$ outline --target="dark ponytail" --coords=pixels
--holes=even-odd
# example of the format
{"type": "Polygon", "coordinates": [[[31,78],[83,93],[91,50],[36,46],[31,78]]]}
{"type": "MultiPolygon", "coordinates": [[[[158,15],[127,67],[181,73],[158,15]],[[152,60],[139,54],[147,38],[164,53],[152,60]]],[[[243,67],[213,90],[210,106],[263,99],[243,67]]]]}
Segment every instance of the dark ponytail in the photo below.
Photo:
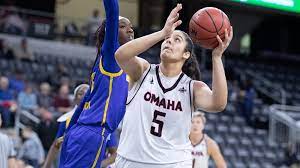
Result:
{"type": "Polygon", "coordinates": [[[97,57],[100,53],[100,50],[104,42],[105,32],[106,22],[105,18],[102,23],[98,28],[95,34],[96,38],[97,55],[97,57]]]}
{"type": "MultiPolygon", "coordinates": [[[[90,73],[90,78],[93,72],[93,67],[95,66],[98,59],[100,55],[101,48],[104,42],[105,33],[106,21],[107,20],[103,20],[101,24],[98,28],[96,32],[95,33],[96,40],[97,54],[92,67],[90,73]]],[[[89,83],[91,86],[91,82],[90,84],[91,80],[89,83]]]]}
{"type": "Polygon", "coordinates": [[[201,75],[200,71],[199,64],[195,55],[194,54],[193,49],[194,51],[194,46],[192,41],[188,34],[182,31],[183,35],[184,34],[187,44],[185,49],[186,51],[191,53],[191,55],[185,62],[182,68],[182,71],[188,76],[194,80],[199,80],[201,79],[201,75]]]}

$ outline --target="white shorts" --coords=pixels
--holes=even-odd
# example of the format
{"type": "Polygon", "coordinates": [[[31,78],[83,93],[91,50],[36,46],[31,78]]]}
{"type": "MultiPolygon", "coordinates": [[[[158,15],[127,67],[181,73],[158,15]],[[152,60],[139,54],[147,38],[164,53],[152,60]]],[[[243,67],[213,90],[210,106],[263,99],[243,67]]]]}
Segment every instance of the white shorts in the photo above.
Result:
{"type": "Polygon", "coordinates": [[[137,162],[125,159],[125,158],[119,155],[118,155],[115,161],[115,168],[192,168],[192,160],[185,161],[171,164],[155,164],[145,163],[137,162]]]}

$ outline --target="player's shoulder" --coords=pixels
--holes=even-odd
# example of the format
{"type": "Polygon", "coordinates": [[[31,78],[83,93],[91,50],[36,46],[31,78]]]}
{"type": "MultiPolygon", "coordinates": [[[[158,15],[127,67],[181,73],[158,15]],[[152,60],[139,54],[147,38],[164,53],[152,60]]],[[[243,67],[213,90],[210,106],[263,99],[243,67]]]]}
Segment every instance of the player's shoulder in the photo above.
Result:
{"type": "Polygon", "coordinates": [[[209,136],[206,134],[205,135],[205,139],[207,143],[212,144],[217,144],[215,140],[214,140],[209,136]]]}
{"type": "Polygon", "coordinates": [[[195,89],[199,89],[208,87],[208,85],[202,81],[194,80],[193,83],[195,89]]]}
{"type": "Polygon", "coordinates": [[[207,135],[206,134],[205,138],[207,145],[210,150],[208,151],[213,150],[215,150],[219,148],[218,144],[217,143],[217,142],[207,135]]]}

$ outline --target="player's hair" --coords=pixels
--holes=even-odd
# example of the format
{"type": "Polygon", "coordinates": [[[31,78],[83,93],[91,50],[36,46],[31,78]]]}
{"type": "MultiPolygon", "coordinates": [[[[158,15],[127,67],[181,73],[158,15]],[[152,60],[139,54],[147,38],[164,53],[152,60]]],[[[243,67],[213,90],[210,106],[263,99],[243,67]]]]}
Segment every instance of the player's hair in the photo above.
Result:
{"type": "Polygon", "coordinates": [[[75,98],[77,95],[79,90],[83,87],[87,87],[88,89],[89,85],[87,84],[82,84],[78,85],[75,89],[73,94],[75,98]]]}
{"type": "Polygon", "coordinates": [[[196,57],[194,53],[194,45],[191,39],[188,34],[182,31],[181,31],[185,38],[185,40],[187,43],[186,48],[185,46],[185,51],[190,52],[191,55],[190,56],[185,62],[182,68],[182,71],[188,76],[194,80],[200,80],[201,76],[200,70],[199,68],[199,64],[196,57]]]}
{"type": "Polygon", "coordinates": [[[101,48],[104,42],[105,34],[106,20],[105,18],[102,22],[102,23],[98,28],[95,34],[96,38],[97,56],[101,53],[100,52],[101,48]]]}
{"type": "MultiPolygon", "coordinates": [[[[96,40],[97,54],[92,67],[94,67],[100,55],[101,48],[104,42],[105,35],[106,19],[104,19],[101,24],[98,28],[95,33],[96,40]]],[[[90,76],[91,76],[93,72],[93,68],[91,68],[90,76]]],[[[90,80],[89,83],[91,82],[90,80]]]]}
{"type": "Polygon", "coordinates": [[[196,111],[198,112],[194,112],[193,114],[193,118],[198,117],[200,117],[204,124],[204,126],[206,122],[206,118],[204,113],[202,112],[196,111]]]}

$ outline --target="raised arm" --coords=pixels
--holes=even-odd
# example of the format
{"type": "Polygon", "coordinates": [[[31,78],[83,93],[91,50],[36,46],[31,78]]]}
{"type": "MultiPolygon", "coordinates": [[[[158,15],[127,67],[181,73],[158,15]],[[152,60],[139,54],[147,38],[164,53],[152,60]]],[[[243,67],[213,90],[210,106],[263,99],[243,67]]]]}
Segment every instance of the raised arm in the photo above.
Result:
{"type": "Polygon", "coordinates": [[[169,16],[163,29],[162,30],[140,38],[138,38],[127,43],[123,45],[116,51],[115,56],[120,67],[129,75],[131,80],[134,81],[138,80],[143,73],[148,67],[149,63],[142,59],[136,56],[144,52],[150,48],[154,45],[162,40],[171,34],[175,29],[175,28],[181,24],[181,20],[178,20],[179,16],[178,12],[182,9],[182,5],[178,4],[171,12],[169,16]]]}
{"type": "Polygon", "coordinates": [[[213,50],[212,55],[212,62],[213,66],[212,75],[212,90],[205,84],[201,82],[197,81],[195,82],[193,91],[194,93],[194,97],[195,107],[210,112],[218,112],[223,111],[226,106],[227,102],[228,91],[227,88],[227,83],[224,68],[222,61],[222,57],[223,53],[229,45],[231,41],[233,36],[233,33],[232,26],[229,35],[227,30],[225,30],[225,38],[224,42],[223,42],[218,35],[217,38],[219,42],[219,46],[213,50]]]}
{"type": "Polygon", "coordinates": [[[105,35],[103,44],[101,50],[102,60],[102,64],[105,71],[112,72],[112,73],[120,71],[120,68],[117,63],[114,56],[115,51],[118,49],[119,45],[118,39],[119,19],[119,9],[118,0],[104,0],[104,4],[106,15],[106,20],[105,35]]]}

